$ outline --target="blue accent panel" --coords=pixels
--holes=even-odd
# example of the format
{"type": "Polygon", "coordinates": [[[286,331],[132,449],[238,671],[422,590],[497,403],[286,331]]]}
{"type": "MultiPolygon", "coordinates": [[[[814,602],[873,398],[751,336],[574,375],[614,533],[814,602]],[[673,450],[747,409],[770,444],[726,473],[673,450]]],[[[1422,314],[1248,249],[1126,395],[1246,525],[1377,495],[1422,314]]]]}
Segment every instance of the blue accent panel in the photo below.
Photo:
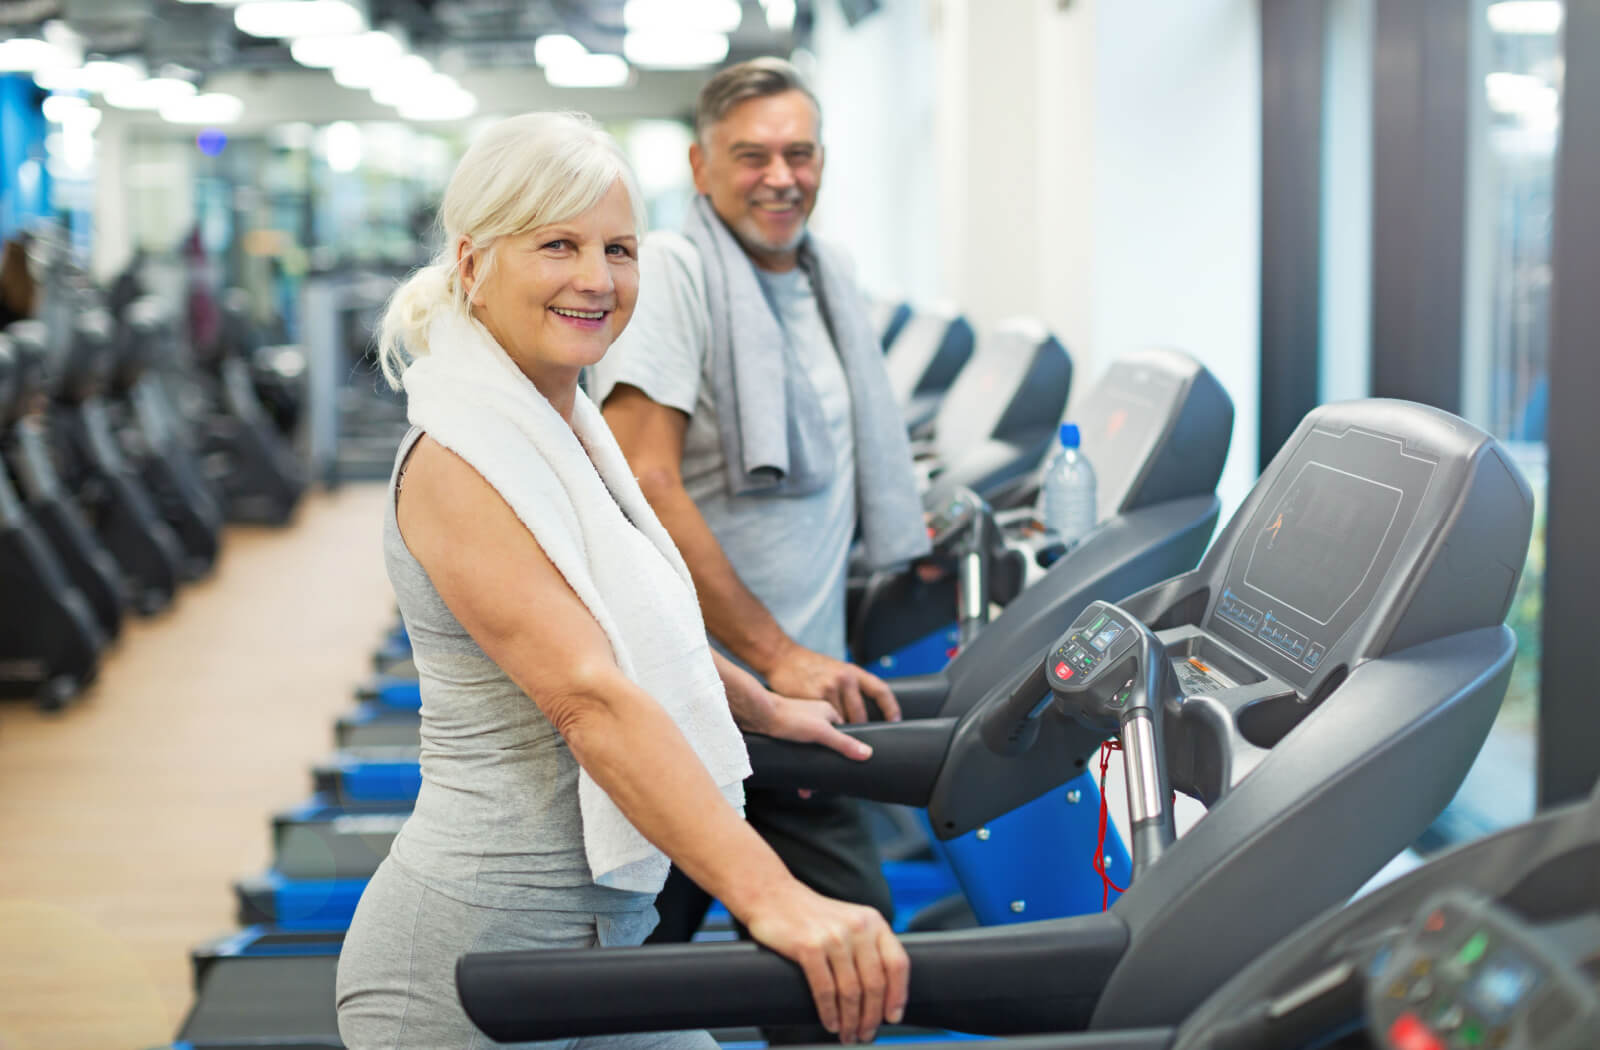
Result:
{"type": "Polygon", "coordinates": [[[385,676],[380,676],[377,686],[377,701],[382,705],[396,709],[416,711],[421,707],[420,680],[385,676]]]}
{"type": "Polygon", "coordinates": [[[885,679],[932,673],[942,670],[949,662],[951,652],[959,643],[958,627],[952,624],[865,665],[873,673],[885,679]]]}
{"type": "Polygon", "coordinates": [[[373,699],[358,702],[345,717],[350,724],[362,726],[378,722],[388,722],[396,724],[406,720],[405,715],[410,714],[412,722],[420,724],[420,712],[393,707],[373,699]]]}
{"type": "MultiPolygon", "coordinates": [[[[953,840],[934,843],[949,862],[981,924],[994,925],[1057,918],[1102,910],[1103,885],[1092,864],[1098,832],[1100,793],[1094,777],[1086,773],[986,825],[987,838],[981,838],[976,830],[953,840]],[[1014,901],[1025,902],[1021,912],[1011,908],[1014,901]],[[1077,792],[1077,803],[1068,803],[1069,792],[1077,792]]],[[[1108,822],[1105,852],[1112,860],[1107,869],[1112,880],[1125,886],[1132,868],[1129,856],[1113,824],[1108,822]]],[[[1119,894],[1112,889],[1108,900],[1113,903],[1119,894]]]]}
{"type": "Polygon", "coordinates": [[[413,651],[412,646],[408,637],[403,634],[385,639],[376,652],[376,656],[379,660],[390,661],[400,661],[411,658],[413,651]]]}
{"type": "Polygon", "coordinates": [[[272,882],[276,925],[280,929],[297,931],[347,928],[368,879],[290,880],[275,872],[269,872],[267,878],[272,882]]]}
{"type": "Polygon", "coordinates": [[[342,940],[337,936],[338,930],[325,931],[335,935],[312,941],[299,940],[275,944],[266,942],[273,934],[285,932],[285,927],[258,925],[245,928],[232,937],[213,946],[209,954],[214,958],[233,957],[302,956],[338,955],[342,940]]]}
{"type": "Polygon", "coordinates": [[[347,762],[341,768],[341,791],[344,797],[353,802],[395,802],[414,801],[419,794],[422,781],[419,761],[405,761],[347,762]]]}
{"type": "Polygon", "coordinates": [[[0,236],[8,237],[38,219],[51,217],[51,180],[46,168],[44,142],[49,130],[40,106],[43,93],[35,86],[30,74],[0,74],[0,236]],[[24,170],[23,164],[34,162],[24,170]]]}
{"type": "Polygon", "coordinates": [[[881,867],[891,889],[895,908],[894,929],[902,932],[911,918],[930,905],[960,891],[960,886],[954,873],[944,860],[885,861],[881,867]]]}

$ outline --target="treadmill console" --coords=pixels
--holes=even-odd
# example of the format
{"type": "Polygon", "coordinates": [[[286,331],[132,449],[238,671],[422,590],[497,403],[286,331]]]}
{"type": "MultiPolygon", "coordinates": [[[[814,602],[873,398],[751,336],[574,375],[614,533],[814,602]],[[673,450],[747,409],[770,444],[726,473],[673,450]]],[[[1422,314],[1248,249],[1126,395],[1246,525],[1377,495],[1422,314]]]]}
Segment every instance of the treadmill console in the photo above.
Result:
{"type": "Polygon", "coordinates": [[[977,515],[988,510],[983,500],[968,488],[958,487],[943,489],[937,487],[928,493],[925,503],[925,519],[930,542],[935,549],[942,548],[957,538],[969,525],[977,515]]]}
{"type": "Polygon", "coordinates": [[[1534,927],[1480,895],[1458,890],[1442,892],[1430,899],[1404,933],[1377,956],[1365,994],[1369,1032],[1379,1045],[1394,1050],[1591,1050],[1600,1043],[1600,997],[1595,974],[1581,970],[1585,955],[1592,966],[1600,957],[1600,920],[1592,915],[1547,927],[1534,927]]]}
{"type": "Polygon", "coordinates": [[[1051,684],[1065,685],[1080,674],[1085,681],[1102,672],[1104,667],[1126,653],[1132,644],[1132,635],[1128,634],[1131,623],[1124,617],[1120,617],[1103,602],[1093,603],[1072,625],[1051,655],[1051,684]]]}
{"type": "Polygon", "coordinates": [[[1370,613],[1380,585],[1391,571],[1436,467],[1436,460],[1414,451],[1392,436],[1351,428],[1340,434],[1316,428],[1307,434],[1290,469],[1283,473],[1248,523],[1222,581],[1206,627],[1309,694],[1320,671],[1336,662],[1338,644],[1370,613]]]}

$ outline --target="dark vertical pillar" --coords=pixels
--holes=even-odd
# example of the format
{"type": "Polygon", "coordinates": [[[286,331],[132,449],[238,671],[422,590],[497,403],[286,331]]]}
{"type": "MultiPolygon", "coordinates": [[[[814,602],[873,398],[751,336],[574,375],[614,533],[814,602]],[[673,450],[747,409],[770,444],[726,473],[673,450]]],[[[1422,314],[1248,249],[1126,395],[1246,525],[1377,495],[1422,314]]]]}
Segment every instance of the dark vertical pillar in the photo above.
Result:
{"type": "Polygon", "coordinates": [[[1373,290],[1372,390],[1375,396],[1404,398],[1459,412],[1461,400],[1462,306],[1464,271],[1467,124],[1469,109],[1469,18],[1482,16],[1479,6],[1466,0],[1414,0],[1404,3],[1377,3],[1374,57],[1373,290]]]}
{"type": "Polygon", "coordinates": [[[1264,469],[1306,413],[1318,404],[1320,334],[1322,111],[1325,23],[1324,3],[1301,0],[1262,0],[1262,167],[1259,464],[1264,469]]]}
{"type": "Polygon", "coordinates": [[[1600,7],[1589,3],[1567,2],[1561,137],[1556,166],[1551,334],[1549,363],[1548,476],[1545,581],[1540,701],[1538,797],[1540,808],[1584,797],[1600,777],[1600,676],[1596,675],[1595,610],[1600,588],[1600,547],[1595,528],[1600,519],[1600,356],[1594,334],[1600,330],[1600,297],[1592,287],[1600,266],[1600,7]]]}

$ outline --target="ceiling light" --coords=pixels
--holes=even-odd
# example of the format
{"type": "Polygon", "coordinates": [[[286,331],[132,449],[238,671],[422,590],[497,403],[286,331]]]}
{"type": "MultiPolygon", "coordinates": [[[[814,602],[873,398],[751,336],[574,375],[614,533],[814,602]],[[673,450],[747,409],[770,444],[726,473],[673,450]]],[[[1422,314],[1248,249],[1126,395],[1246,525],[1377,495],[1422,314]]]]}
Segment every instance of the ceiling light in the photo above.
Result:
{"type": "Polygon", "coordinates": [[[584,54],[544,65],[547,82],[553,87],[592,88],[621,87],[628,83],[630,75],[628,64],[621,56],[606,54],[584,54]]]}
{"type": "Polygon", "coordinates": [[[35,38],[19,37],[0,41],[0,72],[34,72],[64,65],[70,60],[55,46],[43,40],[35,38]]]}
{"type": "Polygon", "coordinates": [[[796,16],[796,0],[762,0],[769,29],[776,33],[787,33],[792,31],[796,16]]]}
{"type": "Polygon", "coordinates": [[[346,36],[312,36],[295,39],[290,46],[291,57],[301,65],[310,68],[332,68],[343,56],[345,47],[350,38],[346,36]]]}
{"type": "Polygon", "coordinates": [[[1563,20],[1563,4],[1558,0],[1502,0],[1491,4],[1487,8],[1488,22],[1494,31],[1505,34],[1536,35],[1553,35],[1559,30],[1563,20]]]}
{"type": "Polygon", "coordinates": [[[357,34],[367,27],[359,10],[344,0],[250,0],[234,10],[234,21],[239,30],[253,36],[275,38],[357,34]]]}
{"type": "Polygon", "coordinates": [[[47,90],[61,92],[103,93],[114,87],[137,82],[144,78],[143,65],[120,61],[94,60],[81,67],[59,66],[37,70],[34,75],[35,84],[47,90]]]}
{"type": "Polygon", "coordinates": [[[162,118],[172,123],[187,124],[208,124],[213,125],[234,123],[242,116],[244,107],[242,101],[235,96],[223,93],[207,93],[171,101],[160,108],[162,118]]]}
{"type": "Polygon", "coordinates": [[[398,109],[400,117],[414,121],[448,121],[461,120],[471,116],[477,110],[477,100],[471,93],[459,88],[453,92],[415,98],[400,105],[398,109]]]}
{"type": "Polygon", "coordinates": [[[117,86],[108,90],[103,97],[106,102],[119,108],[141,110],[158,110],[167,104],[196,94],[196,87],[187,80],[167,77],[160,77],[117,86]]]}
{"type": "Polygon", "coordinates": [[[575,38],[565,34],[547,34],[539,37],[535,42],[534,51],[535,62],[542,67],[547,67],[553,63],[580,58],[588,54],[586,47],[575,38]]]}
{"type": "Polygon", "coordinates": [[[740,0],[627,0],[623,12],[624,25],[630,30],[664,30],[727,33],[737,30],[743,18],[740,0]]]}
{"type": "Polygon", "coordinates": [[[370,93],[374,101],[384,105],[395,106],[409,97],[414,85],[428,78],[432,73],[432,67],[426,59],[416,55],[409,55],[386,66],[380,78],[371,85],[370,93]]]}
{"type": "Polygon", "coordinates": [[[693,69],[713,66],[725,59],[729,50],[729,40],[725,34],[717,32],[706,33],[674,30],[652,30],[627,33],[624,39],[624,54],[628,61],[638,66],[661,69],[693,69]]]}
{"type": "Polygon", "coordinates": [[[398,40],[386,32],[374,31],[350,37],[314,37],[298,39],[290,50],[303,44],[320,44],[328,41],[338,45],[338,52],[331,66],[335,80],[343,86],[364,89],[373,85],[382,75],[386,67],[402,56],[404,49],[398,40]]]}

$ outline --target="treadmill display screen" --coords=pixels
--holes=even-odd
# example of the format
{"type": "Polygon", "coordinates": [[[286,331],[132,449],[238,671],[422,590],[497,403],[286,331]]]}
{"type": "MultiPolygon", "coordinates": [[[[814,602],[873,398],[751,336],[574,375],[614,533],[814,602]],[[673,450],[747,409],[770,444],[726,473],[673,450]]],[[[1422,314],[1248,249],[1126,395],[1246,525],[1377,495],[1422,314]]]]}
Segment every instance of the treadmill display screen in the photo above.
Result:
{"type": "Polygon", "coordinates": [[[1318,624],[1326,625],[1350,598],[1373,567],[1398,510],[1403,492],[1394,487],[1314,462],[1307,464],[1266,528],[1257,535],[1245,576],[1246,582],[1260,592],[1270,594],[1318,624]]]}
{"type": "Polygon", "coordinates": [[[1132,366],[1107,381],[1083,407],[1078,421],[1081,429],[1083,449],[1097,476],[1097,518],[1104,521],[1117,515],[1151,454],[1153,444],[1169,425],[1177,407],[1175,402],[1181,392],[1179,382],[1171,375],[1149,367],[1132,366]]]}
{"type": "Polygon", "coordinates": [[[1302,687],[1325,665],[1329,653],[1353,626],[1376,611],[1370,607],[1384,578],[1396,568],[1394,561],[1434,471],[1436,461],[1406,450],[1397,439],[1355,428],[1343,433],[1315,430],[1307,436],[1252,517],[1236,549],[1209,621],[1211,628],[1265,657],[1268,666],[1302,687]]]}

